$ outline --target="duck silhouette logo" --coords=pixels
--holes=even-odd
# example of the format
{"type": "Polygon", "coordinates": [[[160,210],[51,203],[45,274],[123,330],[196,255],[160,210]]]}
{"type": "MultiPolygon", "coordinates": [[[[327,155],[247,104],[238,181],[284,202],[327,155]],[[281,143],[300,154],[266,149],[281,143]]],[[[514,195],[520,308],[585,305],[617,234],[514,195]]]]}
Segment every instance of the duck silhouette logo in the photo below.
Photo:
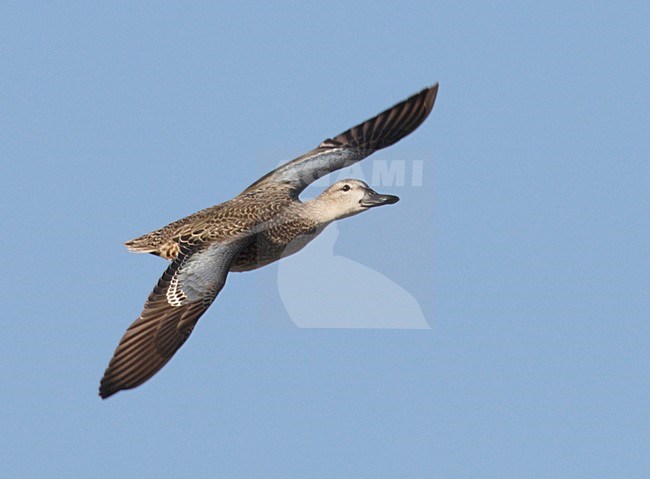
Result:
{"type": "Polygon", "coordinates": [[[279,294],[292,322],[300,328],[431,329],[425,318],[419,303],[408,291],[381,273],[354,260],[334,254],[334,246],[339,235],[337,225],[333,224],[324,230],[309,247],[302,250],[300,254],[287,257],[278,263],[278,288],[279,294]],[[346,282],[340,281],[343,276],[346,282]]]}

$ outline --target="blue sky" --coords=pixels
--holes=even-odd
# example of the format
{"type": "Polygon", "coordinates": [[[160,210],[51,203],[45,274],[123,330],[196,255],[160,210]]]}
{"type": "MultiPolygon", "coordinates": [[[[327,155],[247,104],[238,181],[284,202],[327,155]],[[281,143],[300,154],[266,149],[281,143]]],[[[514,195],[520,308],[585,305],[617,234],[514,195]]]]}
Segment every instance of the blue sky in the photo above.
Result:
{"type": "MultiPolygon", "coordinates": [[[[403,2],[238,4],[155,2],[97,4],[54,2],[3,5],[0,19],[1,189],[5,274],[1,290],[3,327],[0,367],[1,461],[5,478],[61,477],[646,477],[650,467],[650,355],[649,138],[650,112],[649,7],[640,2],[573,4],[562,2],[403,2]],[[143,386],[101,402],[97,384],[122,333],[135,317],[166,264],[157,257],[130,255],[121,243],[197,210],[231,198],[263,173],[436,81],[442,85],[433,114],[415,134],[372,158],[381,161],[423,162],[422,185],[375,185],[376,189],[401,196],[401,202],[340,222],[332,236],[313,243],[297,267],[301,280],[287,285],[278,266],[232,277],[186,345],[160,374],[143,386]],[[358,321],[390,306],[392,294],[363,289],[345,273],[355,270],[398,284],[400,296],[416,302],[430,329],[298,327],[286,294],[350,285],[358,321]]],[[[323,304],[317,317],[341,319],[340,304],[323,304]]],[[[362,170],[371,178],[373,163],[368,159],[362,170]]]]}

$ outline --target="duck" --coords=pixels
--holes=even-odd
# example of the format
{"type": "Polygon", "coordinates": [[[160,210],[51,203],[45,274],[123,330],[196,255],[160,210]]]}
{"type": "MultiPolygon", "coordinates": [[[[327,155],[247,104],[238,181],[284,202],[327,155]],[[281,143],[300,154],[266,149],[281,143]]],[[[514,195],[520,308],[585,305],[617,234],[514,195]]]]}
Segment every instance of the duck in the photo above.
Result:
{"type": "Polygon", "coordinates": [[[380,206],[394,204],[400,200],[397,196],[378,193],[362,180],[346,179],[337,181],[312,200],[303,201],[298,197],[311,183],[328,174],[361,161],[376,151],[392,145],[409,135],[423,123],[433,109],[439,85],[435,83],[366,121],[322,142],[314,149],[278,167],[254,182],[233,199],[199,211],[152,232],[126,242],[125,246],[130,252],[152,254],[168,260],[169,264],[147,299],[140,315],[127,329],[118,344],[100,382],[99,395],[103,400],[120,391],[138,387],[160,371],[188,339],[198,321],[214,301],[224,286],[229,272],[242,272],[255,270],[298,252],[330,224],[380,206]]]}

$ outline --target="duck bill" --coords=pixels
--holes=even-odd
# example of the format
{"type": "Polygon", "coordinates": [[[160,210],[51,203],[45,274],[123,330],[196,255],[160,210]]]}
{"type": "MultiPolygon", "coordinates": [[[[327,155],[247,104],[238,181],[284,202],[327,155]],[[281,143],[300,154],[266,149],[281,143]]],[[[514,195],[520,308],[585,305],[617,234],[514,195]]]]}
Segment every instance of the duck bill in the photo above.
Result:
{"type": "Polygon", "coordinates": [[[389,195],[379,194],[371,190],[368,190],[365,195],[360,201],[360,205],[367,208],[375,207],[384,205],[389,204],[393,204],[399,201],[399,197],[393,195],[389,195]]]}

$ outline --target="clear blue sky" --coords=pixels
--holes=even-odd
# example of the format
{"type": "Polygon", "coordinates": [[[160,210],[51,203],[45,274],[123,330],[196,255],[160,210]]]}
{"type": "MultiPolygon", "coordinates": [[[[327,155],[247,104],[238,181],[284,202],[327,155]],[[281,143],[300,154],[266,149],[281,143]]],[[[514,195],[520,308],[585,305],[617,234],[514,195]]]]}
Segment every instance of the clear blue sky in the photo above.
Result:
{"type": "MultiPolygon", "coordinates": [[[[217,2],[4,3],[0,17],[1,200],[4,259],[0,361],[0,463],[7,478],[114,477],[326,477],[648,477],[650,466],[650,54],[650,8],[642,2],[474,2],[374,2],[222,5],[217,2]],[[341,222],[332,259],[355,262],[392,280],[418,302],[431,329],[298,329],[281,301],[277,268],[230,276],[227,287],[174,360],[148,384],[101,402],[97,384],[122,332],[136,316],[165,265],[158,257],[130,255],[121,243],[197,210],[228,199],[266,171],[436,81],[441,85],[435,112],[415,134],[373,158],[424,162],[422,185],[384,186],[403,201],[341,222]]],[[[346,283],[330,267],[324,280],[346,283]]]]}

